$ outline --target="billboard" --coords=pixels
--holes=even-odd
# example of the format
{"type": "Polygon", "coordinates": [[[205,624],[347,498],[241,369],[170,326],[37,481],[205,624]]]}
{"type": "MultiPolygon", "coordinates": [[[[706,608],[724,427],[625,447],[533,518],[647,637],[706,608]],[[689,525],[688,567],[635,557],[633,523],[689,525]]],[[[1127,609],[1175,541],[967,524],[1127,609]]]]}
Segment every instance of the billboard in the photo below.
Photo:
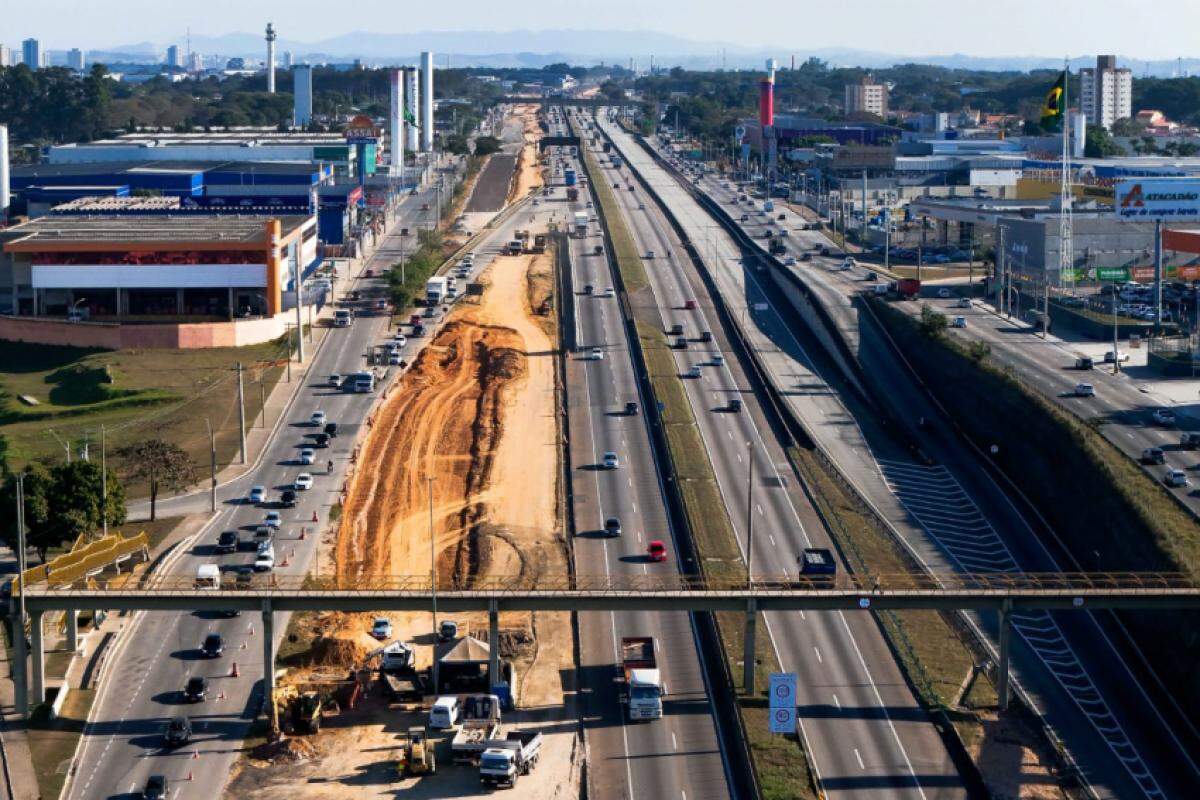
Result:
{"type": "Polygon", "coordinates": [[[1114,205],[1118,216],[1122,219],[1140,221],[1163,220],[1200,220],[1200,179],[1186,178],[1123,179],[1116,184],[1114,205]]]}

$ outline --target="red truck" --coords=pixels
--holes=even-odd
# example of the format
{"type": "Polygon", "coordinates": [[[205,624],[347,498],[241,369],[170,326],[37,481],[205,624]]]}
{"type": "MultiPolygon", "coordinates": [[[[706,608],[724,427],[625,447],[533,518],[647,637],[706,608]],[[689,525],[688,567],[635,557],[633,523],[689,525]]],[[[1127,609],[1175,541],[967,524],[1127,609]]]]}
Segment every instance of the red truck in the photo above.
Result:
{"type": "Polygon", "coordinates": [[[891,293],[904,299],[909,300],[915,299],[919,295],[921,283],[918,279],[907,278],[892,282],[890,286],[891,293]]]}

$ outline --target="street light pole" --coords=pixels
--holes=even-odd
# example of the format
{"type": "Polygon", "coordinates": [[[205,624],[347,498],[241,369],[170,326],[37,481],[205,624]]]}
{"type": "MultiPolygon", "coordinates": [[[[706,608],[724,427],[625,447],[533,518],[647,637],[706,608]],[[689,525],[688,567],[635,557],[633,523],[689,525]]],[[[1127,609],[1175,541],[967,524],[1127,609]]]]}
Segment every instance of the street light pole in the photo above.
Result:
{"type": "Polygon", "coordinates": [[[107,480],[106,459],[106,445],[105,428],[103,424],[100,426],[101,448],[102,495],[102,518],[103,534],[106,538],[108,534],[107,480]]]}
{"type": "MultiPolygon", "coordinates": [[[[433,476],[427,476],[429,516],[429,530],[431,554],[431,593],[433,632],[436,643],[438,635],[437,608],[437,589],[436,550],[434,534],[433,499],[433,476]]],[[[435,694],[440,690],[439,677],[439,662],[436,644],[435,644],[433,656],[433,681],[435,694]]],[[[490,647],[498,647],[498,642],[490,642],[490,647]]]]}
{"type": "Polygon", "coordinates": [[[753,493],[754,453],[751,442],[747,441],[746,445],[749,456],[749,464],[747,486],[747,504],[746,513],[747,535],[746,571],[746,581],[747,589],[751,588],[752,576],[753,544],[753,493]]]}
{"type": "Polygon", "coordinates": [[[205,420],[210,440],[210,472],[211,476],[210,489],[210,511],[215,513],[216,507],[216,502],[215,493],[217,484],[216,471],[216,460],[215,435],[210,421],[206,416],[205,420]]]}

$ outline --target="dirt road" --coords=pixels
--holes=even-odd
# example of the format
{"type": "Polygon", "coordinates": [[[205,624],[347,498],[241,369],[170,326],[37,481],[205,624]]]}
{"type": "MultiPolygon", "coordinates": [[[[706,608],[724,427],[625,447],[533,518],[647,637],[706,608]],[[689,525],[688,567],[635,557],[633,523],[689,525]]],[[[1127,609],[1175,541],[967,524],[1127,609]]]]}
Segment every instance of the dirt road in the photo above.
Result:
{"type": "Polygon", "coordinates": [[[521,118],[524,128],[523,134],[524,144],[519,154],[516,177],[512,184],[510,201],[524,197],[531,189],[544,185],[540,165],[540,154],[536,144],[543,134],[537,122],[537,107],[530,105],[515,106],[514,113],[521,118]]]}

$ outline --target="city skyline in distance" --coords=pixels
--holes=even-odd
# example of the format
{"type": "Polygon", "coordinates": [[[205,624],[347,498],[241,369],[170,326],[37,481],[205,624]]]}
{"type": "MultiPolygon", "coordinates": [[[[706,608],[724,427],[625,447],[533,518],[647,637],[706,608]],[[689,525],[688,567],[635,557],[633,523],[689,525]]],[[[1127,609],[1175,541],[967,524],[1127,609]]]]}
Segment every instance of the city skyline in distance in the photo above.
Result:
{"type": "Polygon", "coordinates": [[[147,52],[182,43],[190,28],[193,50],[241,55],[259,51],[262,40],[261,27],[271,20],[280,32],[279,50],[339,57],[400,58],[427,47],[462,56],[563,53],[583,59],[625,62],[633,56],[643,67],[652,53],[664,64],[726,59],[731,67],[768,53],[784,61],[814,55],[838,63],[880,66],[905,60],[952,65],[977,61],[985,68],[1020,68],[1101,53],[1116,53],[1135,70],[1143,63],[1167,63],[1194,52],[1191,32],[1200,22],[1200,4],[1171,0],[1135,6],[1113,0],[1064,0],[1060,2],[960,0],[949,14],[944,2],[913,0],[902,5],[885,0],[866,0],[851,15],[823,3],[764,0],[750,14],[730,15],[727,3],[663,0],[650,6],[628,0],[577,0],[548,14],[542,4],[512,3],[505,7],[503,31],[469,23],[493,19],[495,2],[460,0],[453,19],[469,21],[465,27],[449,30],[444,8],[395,6],[382,0],[359,0],[355,16],[330,18],[325,5],[311,0],[211,0],[198,15],[196,7],[138,0],[113,0],[100,6],[75,0],[45,0],[6,9],[5,44],[17,47],[24,38],[39,38],[44,49],[147,52]]]}

